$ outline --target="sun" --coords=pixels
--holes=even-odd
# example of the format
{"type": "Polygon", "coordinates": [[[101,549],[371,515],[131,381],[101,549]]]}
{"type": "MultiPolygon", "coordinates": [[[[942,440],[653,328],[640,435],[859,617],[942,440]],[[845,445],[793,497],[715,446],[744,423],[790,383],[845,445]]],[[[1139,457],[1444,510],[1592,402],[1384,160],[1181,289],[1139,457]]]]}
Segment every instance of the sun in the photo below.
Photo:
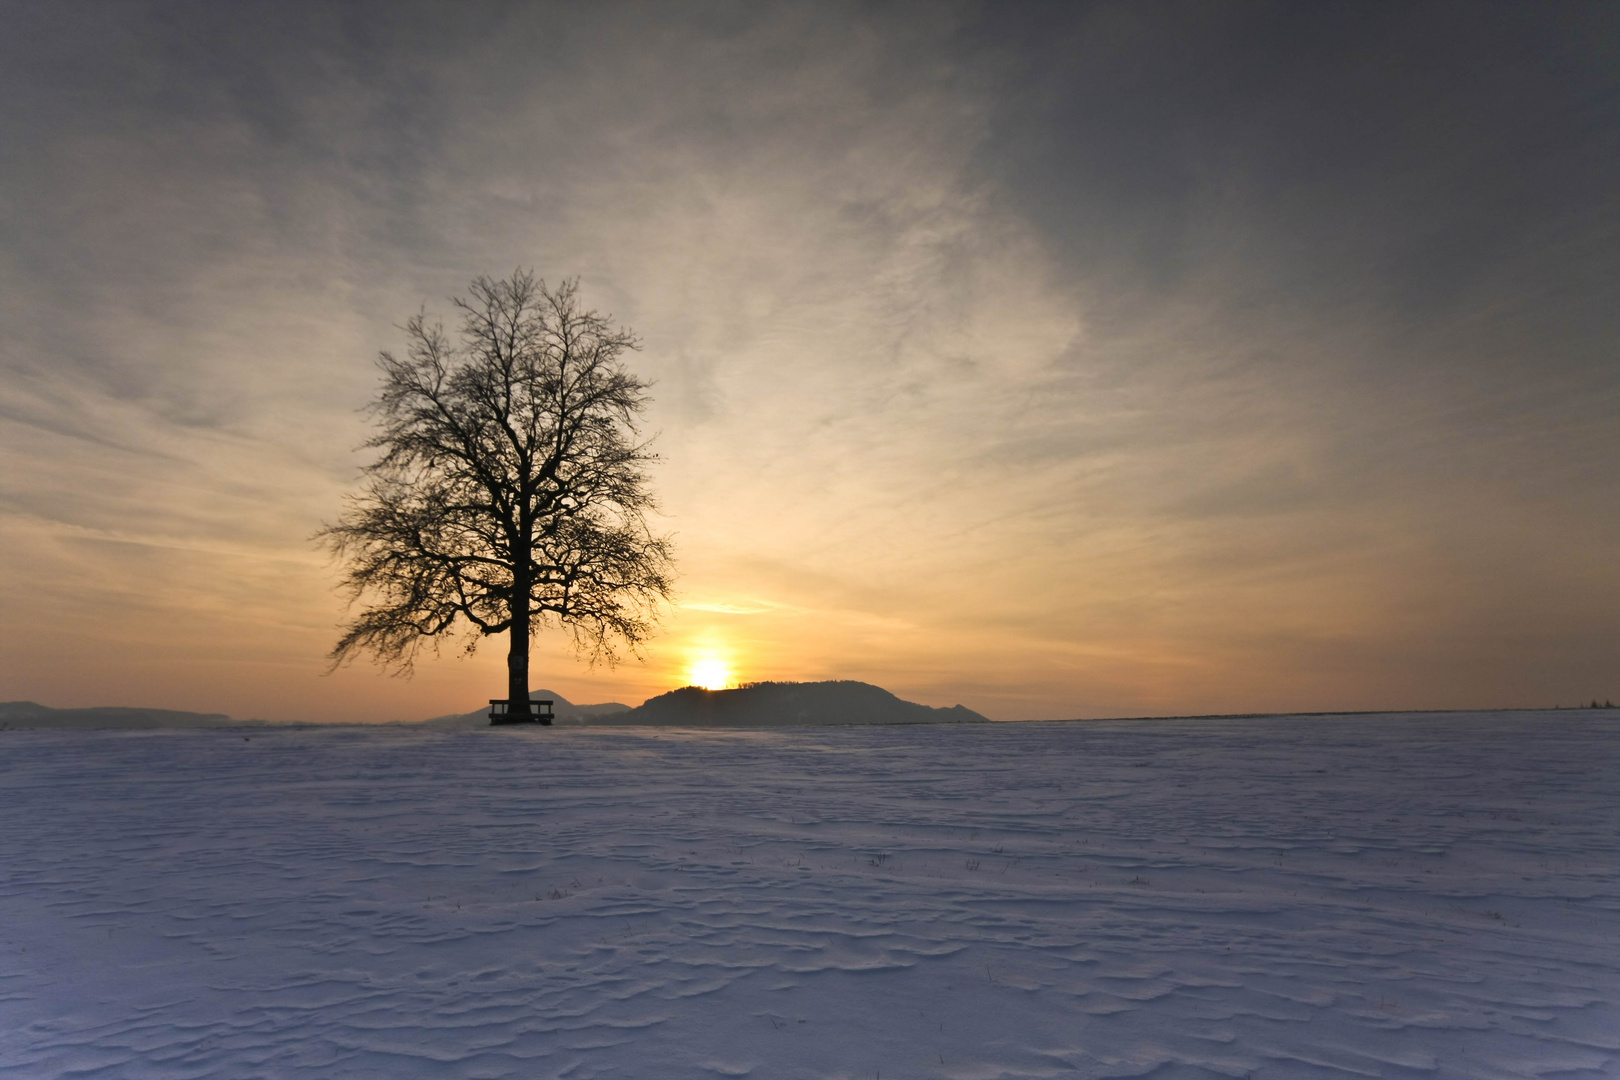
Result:
{"type": "Polygon", "coordinates": [[[732,682],[730,669],[725,661],[713,657],[695,660],[688,670],[689,684],[710,690],[718,690],[726,688],[732,682]]]}

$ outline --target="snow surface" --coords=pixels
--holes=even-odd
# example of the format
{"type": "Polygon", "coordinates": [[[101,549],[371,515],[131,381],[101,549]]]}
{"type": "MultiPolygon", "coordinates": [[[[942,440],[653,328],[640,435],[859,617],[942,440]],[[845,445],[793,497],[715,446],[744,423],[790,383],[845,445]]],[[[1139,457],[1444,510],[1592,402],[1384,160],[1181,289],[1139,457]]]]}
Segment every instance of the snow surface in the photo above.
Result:
{"type": "Polygon", "coordinates": [[[27,1077],[955,1077],[1568,1077],[1620,1075],[1620,720],[1611,713],[1567,712],[744,731],[315,729],[116,732],[23,731],[0,734],[0,1074],[27,1077]]]}

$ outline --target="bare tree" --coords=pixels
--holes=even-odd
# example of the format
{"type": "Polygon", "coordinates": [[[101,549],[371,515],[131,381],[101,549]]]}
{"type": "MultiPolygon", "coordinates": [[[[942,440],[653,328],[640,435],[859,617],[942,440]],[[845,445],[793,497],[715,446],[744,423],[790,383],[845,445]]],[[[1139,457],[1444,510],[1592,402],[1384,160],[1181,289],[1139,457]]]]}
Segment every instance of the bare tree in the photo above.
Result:
{"type": "Polygon", "coordinates": [[[382,451],[338,522],[322,529],[316,537],[346,565],[340,588],[362,607],[330,654],[334,667],[364,652],[397,672],[409,672],[422,645],[461,630],[470,653],[484,636],[509,633],[508,698],[511,710],[528,709],[530,637],[545,625],[561,625],[590,659],[614,662],[621,644],[635,654],[651,632],[658,601],[668,599],[672,578],[669,540],[650,531],[645,515],[656,509],[645,469],[655,458],[639,438],[638,420],[647,403],[647,385],[622,367],[622,355],[638,347],[632,334],[578,305],[576,280],[564,280],[554,291],[521,269],[505,280],[473,280],[467,297],[453,300],[462,317],[458,342],[420,313],[407,322],[408,350],[403,358],[381,352],[382,388],[371,409],[380,431],[364,445],[382,451]]]}

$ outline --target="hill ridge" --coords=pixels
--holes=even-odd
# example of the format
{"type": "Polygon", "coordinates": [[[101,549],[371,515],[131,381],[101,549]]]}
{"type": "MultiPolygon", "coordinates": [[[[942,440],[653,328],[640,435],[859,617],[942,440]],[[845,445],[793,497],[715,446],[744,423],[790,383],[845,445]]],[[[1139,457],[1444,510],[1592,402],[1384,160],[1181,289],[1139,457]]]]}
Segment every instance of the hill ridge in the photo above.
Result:
{"type": "Polygon", "coordinates": [[[959,704],[943,709],[906,701],[879,686],[854,680],[828,680],[813,682],[760,681],[718,691],[688,686],[659,695],[628,711],[593,719],[592,724],[615,726],[645,725],[660,726],[741,727],[874,725],[945,723],[989,723],[989,719],[959,704]]]}

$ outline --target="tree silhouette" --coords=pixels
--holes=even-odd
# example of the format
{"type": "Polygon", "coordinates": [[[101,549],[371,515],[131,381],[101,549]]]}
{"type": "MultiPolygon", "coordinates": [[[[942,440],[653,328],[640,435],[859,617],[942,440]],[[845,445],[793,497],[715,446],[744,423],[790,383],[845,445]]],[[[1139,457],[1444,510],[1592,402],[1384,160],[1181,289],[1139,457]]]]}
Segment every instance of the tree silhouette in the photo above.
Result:
{"type": "Polygon", "coordinates": [[[337,522],[315,535],[346,567],[339,587],[360,610],[329,655],[334,667],[367,653],[387,668],[408,674],[422,646],[461,630],[471,653],[485,636],[508,632],[508,700],[513,711],[528,709],[530,637],[552,623],[570,630],[576,650],[615,663],[619,645],[637,654],[672,583],[670,543],[650,530],[645,515],[656,509],[645,468],[656,459],[639,438],[638,421],[648,401],[646,384],[623,367],[622,355],[639,347],[632,333],[579,306],[576,280],[564,280],[554,291],[522,269],[505,280],[475,279],[467,297],[452,300],[462,315],[458,342],[420,312],[404,325],[409,347],[403,358],[381,352],[382,388],[370,410],[380,430],[364,446],[382,451],[337,522]]]}

